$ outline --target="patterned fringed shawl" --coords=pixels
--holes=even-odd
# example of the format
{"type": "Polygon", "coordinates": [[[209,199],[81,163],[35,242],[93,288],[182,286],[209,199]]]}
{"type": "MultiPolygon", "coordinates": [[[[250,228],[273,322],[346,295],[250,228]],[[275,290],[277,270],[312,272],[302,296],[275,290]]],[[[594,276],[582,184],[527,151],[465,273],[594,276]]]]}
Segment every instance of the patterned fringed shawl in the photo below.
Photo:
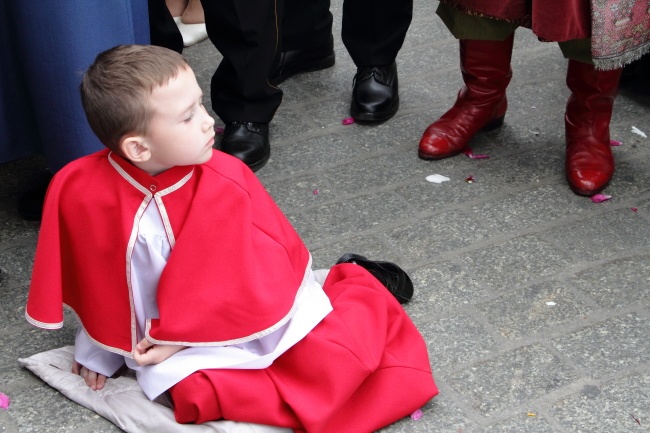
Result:
{"type": "Polygon", "coordinates": [[[650,51],[650,1],[646,0],[591,0],[592,8],[592,56],[596,68],[605,70],[619,68],[639,58],[650,51]]]}

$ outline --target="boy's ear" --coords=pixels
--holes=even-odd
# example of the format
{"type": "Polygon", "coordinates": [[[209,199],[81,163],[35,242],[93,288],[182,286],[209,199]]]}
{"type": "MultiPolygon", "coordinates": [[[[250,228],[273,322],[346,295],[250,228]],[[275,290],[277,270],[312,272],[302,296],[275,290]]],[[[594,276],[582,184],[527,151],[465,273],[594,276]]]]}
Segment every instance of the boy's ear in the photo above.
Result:
{"type": "Polygon", "coordinates": [[[135,162],[145,162],[149,160],[151,156],[151,151],[146,141],[143,136],[125,136],[121,141],[119,147],[124,156],[129,160],[135,162]]]}

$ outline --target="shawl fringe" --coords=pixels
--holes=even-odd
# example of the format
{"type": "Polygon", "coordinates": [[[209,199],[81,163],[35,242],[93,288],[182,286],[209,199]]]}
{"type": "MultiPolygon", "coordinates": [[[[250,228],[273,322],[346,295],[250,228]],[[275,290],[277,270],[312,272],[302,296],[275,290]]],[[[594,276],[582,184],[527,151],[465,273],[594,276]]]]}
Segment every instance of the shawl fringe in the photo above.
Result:
{"type": "Polygon", "coordinates": [[[619,69],[630,63],[639,59],[644,55],[650,53],[650,42],[642,46],[637,47],[621,54],[616,54],[609,57],[593,57],[594,67],[598,70],[610,70],[619,69]]]}

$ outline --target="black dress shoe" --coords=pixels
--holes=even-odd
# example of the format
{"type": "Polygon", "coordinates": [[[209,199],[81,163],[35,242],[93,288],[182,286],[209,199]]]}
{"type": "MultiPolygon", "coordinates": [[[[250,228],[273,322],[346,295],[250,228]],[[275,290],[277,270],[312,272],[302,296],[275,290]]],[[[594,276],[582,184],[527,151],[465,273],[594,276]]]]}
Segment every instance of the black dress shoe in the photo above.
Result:
{"type": "Polygon", "coordinates": [[[380,281],[399,302],[401,304],[407,303],[412,297],[414,292],[414,288],[411,280],[404,270],[394,263],[388,262],[368,260],[365,256],[349,253],[341,257],[336,264],[345,263],[354,263],[364,268],[380,281]]]}
{"type": "Polygon", "coordinates": [[[220,150],[233,156],[241,160],[250,167],[252,171],[256,171],[263,167],[269,159],[270,155],[269,129],[268,124],[248,122],[233,121],[235,122],[226,122],[222,138],[219,147],[220,150]]]}
{"type": "Polygon", "coordinates": [[[351,108],[350,112],[352,117],[357,120],[364,121],[382,121],[387,120],[393,116],[397,111],[399,107],[398,82],[396,63],[394,61],[392,64],[384,66],[371,66],[359,67],[353,81],[353,87],[351,108]]]}
{"type": "Polygon", "coordinates": [[[316,47],[293,50],[281,52],[279,58],[275,67],[269,78],[270,84],[277,85],[293,76],[300,73],[316,71],[331,67],[335,64],[335,57],[333,41],[331,34],[328,43],[316,47]]]}

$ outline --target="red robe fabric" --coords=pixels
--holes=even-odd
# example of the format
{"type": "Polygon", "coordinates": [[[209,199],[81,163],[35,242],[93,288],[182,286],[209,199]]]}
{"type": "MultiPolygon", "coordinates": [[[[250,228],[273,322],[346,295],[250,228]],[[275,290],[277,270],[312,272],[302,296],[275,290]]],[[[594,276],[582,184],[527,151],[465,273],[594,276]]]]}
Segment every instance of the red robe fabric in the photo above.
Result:
{"type": "Polygon", "coordinates": [[[74,161],[56,174],[48,191],[44,209],[26,311],[27,320],[38,326],[52,329],[61,327],[63,322],[62,304],[67,304],[76,312],[91,338],[102,348],[130,357],[136,343],[135,317],[129,284],[131,250],[139,215],[144,211],[147,199],[155,192],[166,225],[172,250],[158,285],[159,319],[150,321],[149,340],[161,343],[191,345],[225,345],[254,339],[284,323],[288,318],[310,262],[310,255],[300,238],[253,173],[236,159],[216,151],[211,160],[204,165],[172,168],[157,176],[150,176],[116,155],[105,150],[74,161]]]}
{"type": "Polygon", "coordinates": [[[542,40],[558,42],[591,37],[591,11],[590,0],[503,0],[497,1],[475,0],[440,0],[445,4],[472,15],[484,16],[512,22],[531,29],[542,40]]]}
{"type": "Polygon", "coordinates": [[[438,393],[430,368],[426,346],[420,334],[401,306],[379,282],[361,267],[353,264],[339,264],[331,269],[323,287],[333,306],[333,311],[303,339],[277,359],[271,366],[262,370],[202,370],[187,377],[170,390],[177,421],[184,423],[199,423],[222,418],[291,428],[298,433],[370,433],[414,412],[438,393]]]}

